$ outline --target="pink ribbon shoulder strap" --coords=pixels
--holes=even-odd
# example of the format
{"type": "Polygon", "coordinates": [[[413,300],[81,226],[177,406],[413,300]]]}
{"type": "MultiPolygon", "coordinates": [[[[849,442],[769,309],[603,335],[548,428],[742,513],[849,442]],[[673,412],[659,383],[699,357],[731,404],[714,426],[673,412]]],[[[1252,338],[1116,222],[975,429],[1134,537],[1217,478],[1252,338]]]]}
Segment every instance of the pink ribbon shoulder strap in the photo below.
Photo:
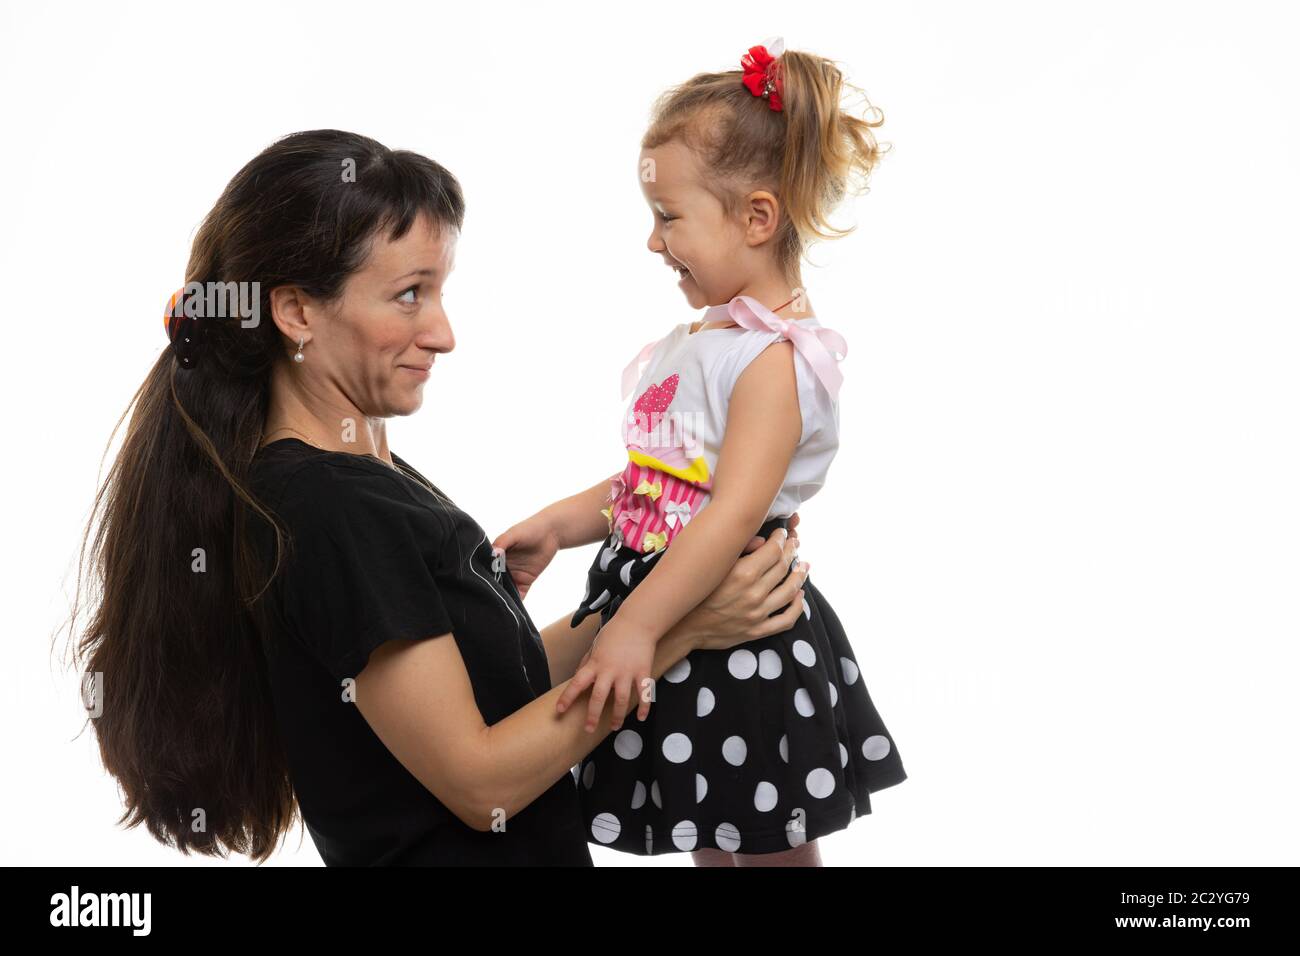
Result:
{"type": "Polygon", "coordinates": [[[714,306],[706,312],[705,321],[721,321],[724,317],[749,330],[777,332],[792,342],[794,346],[809,362],[818,378],[825,386],[833,399],[837,398],[844,377],[836,364],[847,355],[847,343],[840,334],[832,330],[808,325],[801,321],[792,321],[781,318],[750,296],[740,295],[724,306],[714,306]]]}

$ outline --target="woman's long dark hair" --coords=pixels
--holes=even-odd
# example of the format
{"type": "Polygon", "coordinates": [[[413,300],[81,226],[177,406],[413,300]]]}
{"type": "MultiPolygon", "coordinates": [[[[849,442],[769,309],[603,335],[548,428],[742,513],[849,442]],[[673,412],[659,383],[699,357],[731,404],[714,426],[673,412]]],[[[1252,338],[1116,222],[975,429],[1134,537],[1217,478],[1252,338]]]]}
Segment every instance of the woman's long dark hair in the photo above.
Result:
{"type": "MultiPolygon", "coordinates": [[[[73,659],[95,699],[91,718],[103,762],[123,790],[127,827],[143,824],[157,840],[182,850],[223,857],[232,850],[263,862],[296,820],[297,807],[275,721],[263,644],[271,639],[262,595],[277,571],[286,537],[270,510],[256,502],[248,484],[250,465],[264,433],[272,369],[295,349],[271,321],[270,290],[291,284],[324,301],[337,301],[346,279],[364,265],[377,235],[400,239],[422,213],[438,224],[461,229],[465,208],[459,183],[447,169],[415,152],[390,150],[373,139],[344,131],[320,130],[291,134],[268,147],[235,175],[204,220],[193,242],[185,282],[260,283],[260,322],[246,329],[238,317],[200,320],[206,329],[198,360],[189,368],[169,345],[152,367],[117,424],[131,414],[123,445],[97,494],[83,541],[69,631],[73,659]],[[91,531],[90,577],[97,602],[83,637],[76,641],[76,622],[91,531]],[[275,564],[268,572],[248,531],[253,520],[269,521],[277,543],[275,564]]],[[[140,317],[161,329],[167,290],[160,290],[158,317],[140,317]]]]}

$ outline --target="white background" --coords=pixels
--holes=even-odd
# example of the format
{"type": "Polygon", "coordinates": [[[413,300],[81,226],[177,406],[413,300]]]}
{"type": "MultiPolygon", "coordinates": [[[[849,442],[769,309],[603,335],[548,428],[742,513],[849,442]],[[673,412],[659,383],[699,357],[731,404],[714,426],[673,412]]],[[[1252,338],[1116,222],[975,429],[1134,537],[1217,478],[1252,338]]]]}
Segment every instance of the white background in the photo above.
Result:
{"type": "MultiPolygon", "coordinates": [[[[817,248],[803,276],[821,321],[847,337],[841,449],[825,489],[801,511],[801,551],[844,624],[911,779],[872,798],[873,813],[821,842],[826,864],[1297,864],[1296,674],[1300,541],[1296,277],[1297,160],[1295,25],[1280,4],[1033,3],[273,4],[5,4],[0,36],[4,184],[0,253],[5,304],[4,637],[2,863],[210,865],[118,828],[119,794],[100,766],[72,676],[50,654],[51,636],[67,614],[78,548],[111,430],[164,343],[160,304],[180,283],[195,228],[234,171],[278,136],[300,129],[341,127],[437,158],[463,181],[469,211],[447,300],[458,347],[439,361],[420,413],[390,424],[391,446],[443,487],[492,534],[621,467],[619,371],[644,343],[691,318],[671,273],[643,247],[652,223],[636,182],[637,143],[653,96],[698,71],[734,68],[743,49],[768,37],[836,59],[886,116],[878,137],[893,146],[865,195],[844,211],[856,234],[817,248]],[[519,414],[563,422],[563,433],[521,443],[503,437],[519,414]],[[511,462],[549,450],[557,437],[564,465],[515,479],[511,462]],[[547,396],[520,409],[525,388],[547,396]]],[[[573,610],[591,554],[564,552],[527,600],[539,626],[573,610]]],[[[321,863],[309,837],[296,831],[271,865],[321,863]]],[[[597,865],[690,865],[683,854],[641,859],[594,847],[597,865]]]]}

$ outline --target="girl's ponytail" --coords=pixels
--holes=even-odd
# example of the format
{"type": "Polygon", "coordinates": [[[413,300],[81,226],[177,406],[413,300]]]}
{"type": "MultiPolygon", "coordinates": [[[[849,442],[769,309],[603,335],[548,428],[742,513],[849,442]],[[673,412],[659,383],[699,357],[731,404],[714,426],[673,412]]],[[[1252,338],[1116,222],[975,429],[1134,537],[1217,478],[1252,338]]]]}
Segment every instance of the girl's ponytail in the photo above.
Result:
{"type": "Polygon", "coordinates": [[[842,107],[843,90],[847,85],[839,69],[828,59],[797,51],[787,51],[777,60],[783,83],[782,111],[786,120],[785,140],[779,180],[779,195],[793,229],[791,234],[783,237],[793,247],[782,251],[797,258],[806,241],[840,238],[854,230],[834,227],[829,220],[830,213],[848,195],[867,191],[867,182],[882,153],[871,130],[883,124],[883,113],[871,105],[868,118],[857,117],[842,107]]]}

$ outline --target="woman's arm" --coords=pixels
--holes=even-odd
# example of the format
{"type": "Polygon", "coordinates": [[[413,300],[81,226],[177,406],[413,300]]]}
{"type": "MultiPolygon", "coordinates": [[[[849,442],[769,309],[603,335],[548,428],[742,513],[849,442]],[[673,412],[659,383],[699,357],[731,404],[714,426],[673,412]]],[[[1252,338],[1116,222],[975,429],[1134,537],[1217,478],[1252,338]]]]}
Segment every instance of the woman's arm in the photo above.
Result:
{"type": "Polygon", "coordinates": [[[570,626],[571,614],[561,618],[540,630],[549,666],[551,687],[571,677],[594,640],[601,621],[600,614],[590,614],[575,628],[570,626]]]}
{"type": "MultiPolygon", "coordinates": [[[[491,727],[485,724],[475,701],[472,686],[453,635],[448,634],[421,641],[388,641],[375,650],[356,680],[356,706],[383,743],[405,767],[470,828],[487,831],[503,817],[513,816],[556,782],[598,744],[605,734],[585,732],[585,708],[576,707],[557,715],[556,702],[567,680],[491,727]]],[[[802,611],[800,574],[785,575],[794,556],[793,539],[774,540],[729,566],[733,569],[726,582],[657,644],[651,675],[656,678],[692,650],[702,647],[720,649],[791,628],[802,611]],[[784,606],[782,614],[768,616],[784,606]]],[[[607,702],[601,715],[603,725],[613,713],[614,701],[607,702]]]]}

